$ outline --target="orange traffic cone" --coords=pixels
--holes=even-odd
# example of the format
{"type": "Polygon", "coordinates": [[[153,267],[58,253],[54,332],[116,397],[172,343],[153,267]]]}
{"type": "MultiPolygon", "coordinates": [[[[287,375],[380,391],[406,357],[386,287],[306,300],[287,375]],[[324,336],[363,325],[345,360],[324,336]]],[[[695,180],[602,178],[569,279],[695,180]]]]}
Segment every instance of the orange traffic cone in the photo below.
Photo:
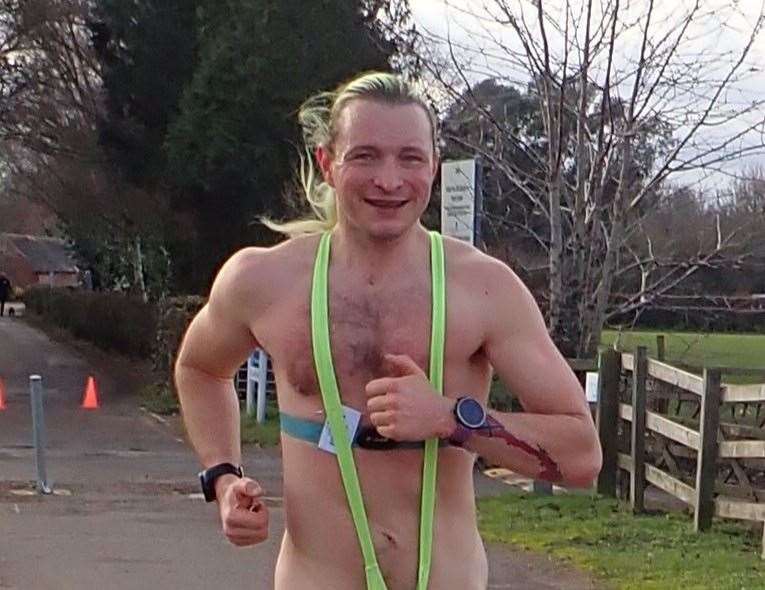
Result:
{"type": "Polygon", "coordinates": [[[82,409],[96,409],[99,407],[97,387],[93,376],[89,376],[87,382],[82,404],[82,409]]]}
{"type": "Polygon", "coordinates": [[[6,409],[6,395],[5,386],[3,381],[1,377],[0,379],[0,410],[2,410],[6,409]]]}

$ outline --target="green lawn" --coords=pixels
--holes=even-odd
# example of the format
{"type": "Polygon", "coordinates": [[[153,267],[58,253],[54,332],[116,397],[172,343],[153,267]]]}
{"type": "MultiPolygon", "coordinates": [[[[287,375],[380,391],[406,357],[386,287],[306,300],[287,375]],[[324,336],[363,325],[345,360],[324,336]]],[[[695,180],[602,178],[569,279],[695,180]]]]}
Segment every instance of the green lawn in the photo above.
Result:
{"type": "Polygon", "coordinates": [[[547,553],[590,572],[603,581],[605,587],[617,590],[752,590],[765,588],[765,563],[760,558],[761,527],[754,530],[736,521],[716,521],[711,531],[698,535],[693,533],[691,517],[684,514],[667,514],[634,516],[614,500],[578,495],[543,497],[513,493],[497,498],[479,500],[479,526],[485,541],[510,543],[530,550],[547,553]]]}
{"type": "Polygon", "coordinates": [[[262,447],[270,447],[278,445],[280,441],[280,425],[277,405],[275,401],[269,399],[266,409],[266,415],[265,420],[261,425],[257,422],[255,416],[248,416],[242,410],[241,421],[241,439],[243,444],[256,444],[262,447]]]}
{"type": "MultiPolygon", "coordinates": [[[[275,446],[279,444],[280,428],[277,406],[275,400],[269,400],[266,410],[266,421],[262,424],[257,423],[255,417],[246,415],[243,406],[241,410],[241,441],[245,444],[254,444],[264,447],[275,446]]],[[[162,415],[175,415],[179,413],[180,409],[177,397],[169,387],[161,382],[145,387],[140,393],[141,405],[149,411],[162,415]]]]}
{"type": "MultiPolygon", "coordinates": [[[[648,347],[648,353],[655,358],[657,354],[656,335],[665,334],[665,361],[698,372],[705,366],[711,366],[765,369],[765,335],[753,334],[696,333],[690,332],[647,331],[622,331],[619,349],[631,351],[641,345],[648,347]]],[[[765,382],[765,376],[731,376],[727,378],[724,374],[724,380],[734,382],[765,382]]],[[[603,345],[612,346],[617,336],[617,331],[604,331],[601,341],[603,345]]]]}

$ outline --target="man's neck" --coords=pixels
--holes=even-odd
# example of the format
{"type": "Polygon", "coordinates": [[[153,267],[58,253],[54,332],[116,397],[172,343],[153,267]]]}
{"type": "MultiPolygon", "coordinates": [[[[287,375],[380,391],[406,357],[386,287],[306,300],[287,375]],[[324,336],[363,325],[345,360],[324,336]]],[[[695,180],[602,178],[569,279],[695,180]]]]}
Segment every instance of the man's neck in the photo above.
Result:
{"type": "Polygon", "coordinates": [[[381,239],[358,232],[339,225],[333,230],[332,256],[336,263],[346,269],[361,273],[370,279],[385,277],[392,273],[398,274],[418,267],[429,251],[427,231],[418,223],[399,236],[392,239],[381,239]]]}

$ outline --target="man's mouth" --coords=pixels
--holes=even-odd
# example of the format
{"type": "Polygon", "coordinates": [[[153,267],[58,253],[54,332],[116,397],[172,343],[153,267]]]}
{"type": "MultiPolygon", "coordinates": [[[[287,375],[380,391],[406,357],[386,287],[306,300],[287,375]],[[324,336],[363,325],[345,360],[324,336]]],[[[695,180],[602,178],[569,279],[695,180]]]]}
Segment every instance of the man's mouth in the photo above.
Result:
{"type": "Polygon", "coordinates": [[[407,203],[407,199],[379,199],[365,198],[365,202],[375,207],[386,209],[395,209],[403,207],[407,203]]]}

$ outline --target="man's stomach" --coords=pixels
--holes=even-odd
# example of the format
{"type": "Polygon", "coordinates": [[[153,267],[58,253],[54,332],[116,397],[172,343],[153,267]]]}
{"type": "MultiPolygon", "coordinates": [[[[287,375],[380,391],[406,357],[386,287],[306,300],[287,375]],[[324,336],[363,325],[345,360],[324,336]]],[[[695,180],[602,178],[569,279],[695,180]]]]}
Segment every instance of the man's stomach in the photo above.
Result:
{"type": "MultiPolygon", "coordinates": [[[[336,456],[305,443],[282,435],[282,446],[284,469],[284,501],[286,530],[276,574],[276,590],[298,589],[337,590],[365,588],[364,563],[342,483],[336,456]]],[[[420,450],[374,451],[353,449],[363,497],[377,559],[389,590],[413,590],[416,586],[418,568],[421,485],[423,454],[420,450]]],[[[486,556],[477,530],[472,472],[473,456],[461,450],[447,447],[439,450],[430,589],[485,589],[487,582],[486,556]]]]}

